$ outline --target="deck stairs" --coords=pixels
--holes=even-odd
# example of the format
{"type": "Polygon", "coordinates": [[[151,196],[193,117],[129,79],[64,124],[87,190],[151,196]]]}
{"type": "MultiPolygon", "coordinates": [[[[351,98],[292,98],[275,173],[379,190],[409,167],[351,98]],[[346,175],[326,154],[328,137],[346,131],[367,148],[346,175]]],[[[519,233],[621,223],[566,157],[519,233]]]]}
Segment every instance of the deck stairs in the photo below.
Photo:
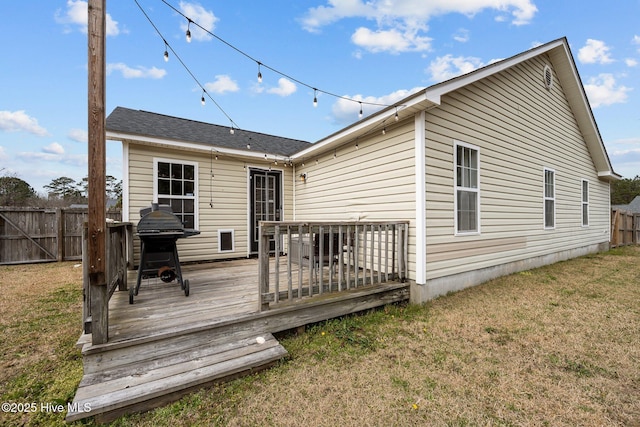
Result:
{"type": "Polygon", "coordinates": [[[288,356],[287,352],[271,333],[256,333],[256,328],[232,329],[195,329],[170,336],[165,334],[110,344],[94,346],[89,342],[82,344],[83,348],[84,375],[65,419],[69,422],[93,416],[99,422],[108,422],[125,414],[160,406],[177,400],[186,394],[206,385],[224,381],[269,367],[288,356]]]}

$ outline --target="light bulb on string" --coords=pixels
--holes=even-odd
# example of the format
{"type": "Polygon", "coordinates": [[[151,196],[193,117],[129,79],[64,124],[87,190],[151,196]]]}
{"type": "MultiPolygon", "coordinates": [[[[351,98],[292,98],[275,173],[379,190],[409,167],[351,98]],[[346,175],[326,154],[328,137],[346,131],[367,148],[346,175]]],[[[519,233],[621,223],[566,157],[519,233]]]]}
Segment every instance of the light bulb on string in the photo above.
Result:
{"type": "Polygon", "coordinates": [[[317,89],[314,88],[314,93],[313,106],[316,107],[317,107],[318,103],[317,98],[317,89]]]}
{"type": "Polygon", "coordinates": [[[204,106],[206,102],[205,99],[205,94],[206,92],[203,88],[203,91],[201,99],[201,105],[204,106]]]}
{"type": "Polygon", "coordinates": [[[258,62],[258,73],[257,78],[259,83],[262,83],[262,76],[260,68],[261,64],[262,63],[258,62]]]}
{"type": "Polygon", "coordinates": [[[232,125],[230,128],[230,133],[231,135],[235,134],[235,131],[232,125]]]}
{"type": "Polygon", "coordinates": [[[363,114],[362,106],[362,102],[360,100],[359,103],[360,105],[359,118],[362,118],[363,114]]]}
{"type": "Polygon", "coordinates": [[[190,43],[192,38],[191,35],[190,29],[191,19],[188,19],[188,27],[186,31],[186,40],[189,44],[190,43]]]}
{"type": "Polygon", "coordinates": [[[397,122],[399,119],[397,108],[396,106],[396,108],[394,120],[397,122]]]}
{"type": "Polygon", "coordinates": [[[168,46],[165,40],[165,48],[163,57],[165,62],[168,62],[169,59],[168,46]]]}
{"type": "Polygon", "coordinates": [[[386,135],[386,128],[385,126],[382,130],[382,135],[386,135]]]}

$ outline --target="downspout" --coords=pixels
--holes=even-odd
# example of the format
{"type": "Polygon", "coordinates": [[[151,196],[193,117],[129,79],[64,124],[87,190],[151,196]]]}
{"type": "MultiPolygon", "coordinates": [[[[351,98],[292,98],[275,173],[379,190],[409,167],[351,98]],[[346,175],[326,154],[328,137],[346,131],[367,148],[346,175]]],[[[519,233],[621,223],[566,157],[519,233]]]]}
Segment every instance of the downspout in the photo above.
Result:
{"type": "Polygon", "coordinates": [[[130,222],[130,203],[129,196],[130,198],[129,184],[129,167],[130,169],[129,160],[129,153],[130,145],[128,141],[122,140],[122,163],[123,167],[122,174],[122,196],[121,217],[123,222],[130,222]]]}
{"type": "Polygon", "coordinates": [[[292,199],[293,222],[294,221],[296,220],[296,186],[297,168],[295,164],[293,166],[293,170],[292,185],[293,185],[292,192],[293,201],[292,199]]]}
{"type": "Polygon", "coordinates": [[[425,129],[426,115],[425,110],[415,115],[414,145],[415,175],[415,215],[416,261],[415,284],[412,283],[410,294],[411,303],[421,303],[427,301],[428,296],[426,284],[426,270],[427,266],[426,251],[426,161],[425,157],[426,153],[426,133],[425,129]]]}

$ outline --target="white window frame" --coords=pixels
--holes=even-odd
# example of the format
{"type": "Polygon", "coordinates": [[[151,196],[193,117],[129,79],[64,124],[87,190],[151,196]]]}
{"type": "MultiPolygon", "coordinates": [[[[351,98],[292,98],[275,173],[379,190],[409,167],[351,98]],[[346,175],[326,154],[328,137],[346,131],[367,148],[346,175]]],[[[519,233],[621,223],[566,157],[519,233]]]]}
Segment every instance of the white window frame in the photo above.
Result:
{"type": "Polygon", "coordinates": [[[581,223],[582,227],[589,227],[590,223],[590,185],[588,179],[582,179],[581,182],[580,193],[581,191],[581,215],[582,221],[581,223]],[[584,193],[586,188],[586,194],[584,193]]]}
{"type": "Polygon", "coordinates": [[[480,205],[480,184],[481,170],[480,147],[460,141],[454,141],[453,163],[454,185],[454,221],[455,235],[479,235],[481,232],[481,227],[480,220],[481,216],[480,205]],[[458,186],[458,175],[457,171],[458,165],[457,159],[458,147],[462,147],[468,149],[476,151],[477,155],[476,176],[476,187],[468,187],[458,186]],[[458,195],[459,191],[471,192],[476,194],[476,230],[459,230],[458,227],[459,220],[458,215],[458,195]]]}
{"type": "Polygon", "coordinates": [[[180,159],[159,158],[153,157],[153,203],[158,203],[158,198],[190,199],[194,201],[194,228],[199,230],[199,173],[198,162],[189,161],[180,159]],[[189,165],[194,167],[194,191],[193,196],[176,196],[158,195],[158,163],[171,163],[176,164],[189,165]]]}
{"type": "Polygon", "coordinates": [[[556,185],[557,181],[556,176],[556,171],[553,169],[545,167],[543,170],[543,223],[544,229],[551,230],[556,229],[556,185]],[[553,225],[548,227],[547,223],[547,215],[546,206],[548,201],[553,202],[553,225]],[[550,196],[547,195],[547,172],[552,173],[553,181],[553,194],[550,196]]]}
{"type": "Polygon", "coordinates": [[[218,232],[218,252],[221,253],[228,253],[235,252],[235,233],[234,229],[219,229],[218,232]],[[229,250],[223,250],[222,247],[222,234],[224,233],[230,233],[231,235],[231,249],[229,250]]]}

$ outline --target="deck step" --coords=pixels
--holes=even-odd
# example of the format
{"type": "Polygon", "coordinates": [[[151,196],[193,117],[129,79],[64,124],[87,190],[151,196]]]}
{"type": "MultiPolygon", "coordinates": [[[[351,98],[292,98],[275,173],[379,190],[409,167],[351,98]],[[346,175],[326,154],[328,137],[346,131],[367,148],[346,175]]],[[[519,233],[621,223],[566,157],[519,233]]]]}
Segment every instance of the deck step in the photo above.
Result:
{"type": "Polygon", "coordinates": [[[229,336],[226,341],[204,346],[195,347],[156,358],[146,363],[142,361],[136,364],[128,364],[120,369],[110,369],[103,372],[85,375],[80,385],[66,418],[69,422],[96,415],[102,422],[113,419],[129,412],[134,412],[140,408],[148,409],[177,400],[185,394],[198,387],[242,374],[266,368],[287,356],[287,352],[269,332],[255,336],[229,336]]]}

